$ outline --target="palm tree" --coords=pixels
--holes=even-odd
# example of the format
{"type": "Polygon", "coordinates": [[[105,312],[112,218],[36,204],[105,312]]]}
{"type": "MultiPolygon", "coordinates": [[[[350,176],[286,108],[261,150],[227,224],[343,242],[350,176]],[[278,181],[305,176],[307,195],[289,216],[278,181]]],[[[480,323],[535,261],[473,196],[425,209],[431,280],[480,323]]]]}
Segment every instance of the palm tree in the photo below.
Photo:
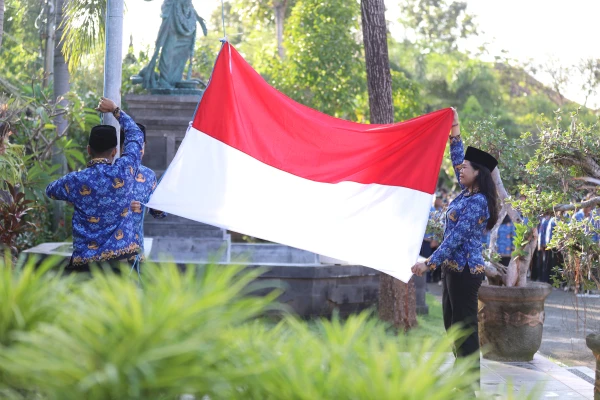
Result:
{"type": "Polygon", "coordinates": [[[0,49],[2,45],[3,28],[4,16],[4,0],[0,0],[0,49]]]}
{"type": "Polygon", "coordinates": [[[92,54],[100,47],[104,46],[105,34],[105,20],[107,0],[76,0],[74,1],[64,0],[65,4],[63,20],[57,20],[57,25],[62,32],[60,39],[63,54],[68,63],[69,70],[72,71],[78,66],[82,58],[86,54],[92,54]]]}

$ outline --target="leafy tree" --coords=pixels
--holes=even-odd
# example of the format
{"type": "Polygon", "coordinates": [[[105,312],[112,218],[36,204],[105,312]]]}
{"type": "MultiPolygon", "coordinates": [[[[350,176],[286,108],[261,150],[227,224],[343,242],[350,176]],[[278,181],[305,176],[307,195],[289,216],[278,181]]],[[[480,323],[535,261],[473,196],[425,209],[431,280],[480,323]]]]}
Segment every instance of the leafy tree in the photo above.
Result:
{"type": "Polygon", "coordinates": [[[455,50],[459,39],[468,37],[472,35],[477,35],[477,29],[473,15],[467,13],[467,3],[462,1],[452,1],[449,5],[446,0],[403,0],[400,4],[402,15],[399,21],[413,33],[418,44],[423,48],[443,52],[449,52],[455,50]]]}
{"type": "Polygon", "coordinates": [[[338,0],[323,2],[319,0],[298,0],[291,13],[288,23],[288,33],[284,42],[287,54],[285,62],[275,58],[265,64],[268,68],[273,85],[299,102],[328,114],[345,119],[357,120],[357,110],[366,105],[359,104],[366,89],[365,68],[361,47],[357,39],[360,31],[358,18],[360,14],[358,2],[349,2],[338,0]]]}
{"type": "Polygon", "coordinates": [[[582,59],[577,66],[577,68],[581,75],[582,75],[583,81],[581,88],[585,94],[585,98],[583,106],[585,107],[590,96],[597,94],[597,89],[600,84],[600,59],[587,58],[589,59],[582,59]]]}
{"type": "Polygon", "coordinates": [[[5,5],[6,11],[4,16],[3,39],[0,49],[0,87],[3,92],[18,92],[21,86],[27,87],[32,76],[36,74],[43,66],[42,49],[42,44],[39,31],[36,27],[35,21],[43,12],[42,2],[32,0],[6,0],[5,5]]]}
{"type": "MultiPolygon", "coordinates": [[[[297,0],[236,0],[232,8],[234,12],[242,19],[248,22],[245,22],[246,27],[253,30],[260,30],[267,29],[271,32],[273,25],[275,28],[275,32],[277,47],[277,52],[280,58],[285,57],[284,42],[284,29],[285,21],[289,16],[291,11],[297,0]]],[[[215,26],[220,26],[220,22],[219,24],[215,26]]]]}

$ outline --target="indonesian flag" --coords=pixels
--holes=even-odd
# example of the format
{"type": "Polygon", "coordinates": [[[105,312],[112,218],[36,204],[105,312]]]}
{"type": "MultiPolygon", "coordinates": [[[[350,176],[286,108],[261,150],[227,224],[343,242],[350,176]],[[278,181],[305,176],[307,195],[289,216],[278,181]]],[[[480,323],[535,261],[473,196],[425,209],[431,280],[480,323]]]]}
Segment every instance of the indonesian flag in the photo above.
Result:
{"type": "Polygon", "coordinates": [[[267,84],[228,42],[220,51],[209,83],[182,144],[147,206],[218,227],[373,268],[407,282],[411,276],[410,268],[417,260],[422,243],[443,156],[453,118],[452,109],[441,110],[402,123],[383,125],[355,123],[331,117],[297,103],[267,84]]]}

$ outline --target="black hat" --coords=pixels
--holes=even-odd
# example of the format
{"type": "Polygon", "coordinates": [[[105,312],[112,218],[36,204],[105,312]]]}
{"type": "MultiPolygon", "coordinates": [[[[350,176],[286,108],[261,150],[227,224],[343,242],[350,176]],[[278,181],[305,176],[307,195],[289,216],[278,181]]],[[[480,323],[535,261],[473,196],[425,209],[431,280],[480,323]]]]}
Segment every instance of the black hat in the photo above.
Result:
{"type": "Polygon", "coordinates": [[[95,152],[100,153],[104,152],[117,146],[117,141],[116,130],[114,126],[110,125],[96,125],[91,130],[88,144],[95,152]]]}
{"type": "MultiPolygon", "coordinates": [[[[146,129],[144,125],[139,123],[136,123],[136,124],[142,132],[143,134],[143,142],[146,143],[146,129]]],[[[125,139],[125,133],[123,128],[121,126],[120,133],[120,142],[121,144],[124,143],[125,139]]]]}
{"type": "Polygon", "coordinates": [[[469,161],[483,166],[491,172],[498,165],[498,161],[494,157],[488,153],[479,149],[469,146],[466,151],[464,159],[469,161]]]}

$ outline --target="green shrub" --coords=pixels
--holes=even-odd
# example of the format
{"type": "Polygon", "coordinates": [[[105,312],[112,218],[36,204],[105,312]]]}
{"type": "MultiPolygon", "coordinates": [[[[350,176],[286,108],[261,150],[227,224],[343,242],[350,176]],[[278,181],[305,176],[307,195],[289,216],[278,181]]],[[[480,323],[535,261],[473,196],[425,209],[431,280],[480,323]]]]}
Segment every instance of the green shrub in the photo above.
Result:
{"type": "MultiPolygon", "coordinates": [[[[18,334],[34,331],[43,324],[53,323],[63,308],[72,280],[71,278],[64,278],[50,269],[57,263],[55,259],[47,259],[36,268],[36,259],[31,259],[14,265],[12,256],[6,251],[4,258],[0,258],[0,354],[9,351],[18,340],[18,334]]],[[[5,390],[11,386],[12,378],[0,364],[0,390],[5,390]]]]}
{"type": "MultiPolygon", "coordinates": [[[[50,400],[177,399],[183,394],[192,394],[197,399],[405,399],[465,399],[473,397],[469,389],[477,377],[472,371],[475,360],[471,358],[448,365],[448,350],[461,333],[455,330],[439,337],[392,336],[386,330],[387,326],[367,312],[342,321],[338,318],[308,323],[287,315],[277,325],[262,317],[269,311],[282,308],[275,303],[277,290],[265,296],[252,295],[258,286],[252,282],[264,271],[222,266],[189,267],[183,272],[173,265],[150,265],[144,265],[141,285],[125,270],[121,276],[94,271],[92,278],[82,282],[58,303],[50,303],[55,317],[46,319],[30,329],[14,328],[10,344],[0,352],[0,369],[11,375],[12,397],[50,400]]],[[[46,298],[35,300],[46,307],[46,298]]],[[[54,280],[48,272],[40,274],[54,280]]]]}

